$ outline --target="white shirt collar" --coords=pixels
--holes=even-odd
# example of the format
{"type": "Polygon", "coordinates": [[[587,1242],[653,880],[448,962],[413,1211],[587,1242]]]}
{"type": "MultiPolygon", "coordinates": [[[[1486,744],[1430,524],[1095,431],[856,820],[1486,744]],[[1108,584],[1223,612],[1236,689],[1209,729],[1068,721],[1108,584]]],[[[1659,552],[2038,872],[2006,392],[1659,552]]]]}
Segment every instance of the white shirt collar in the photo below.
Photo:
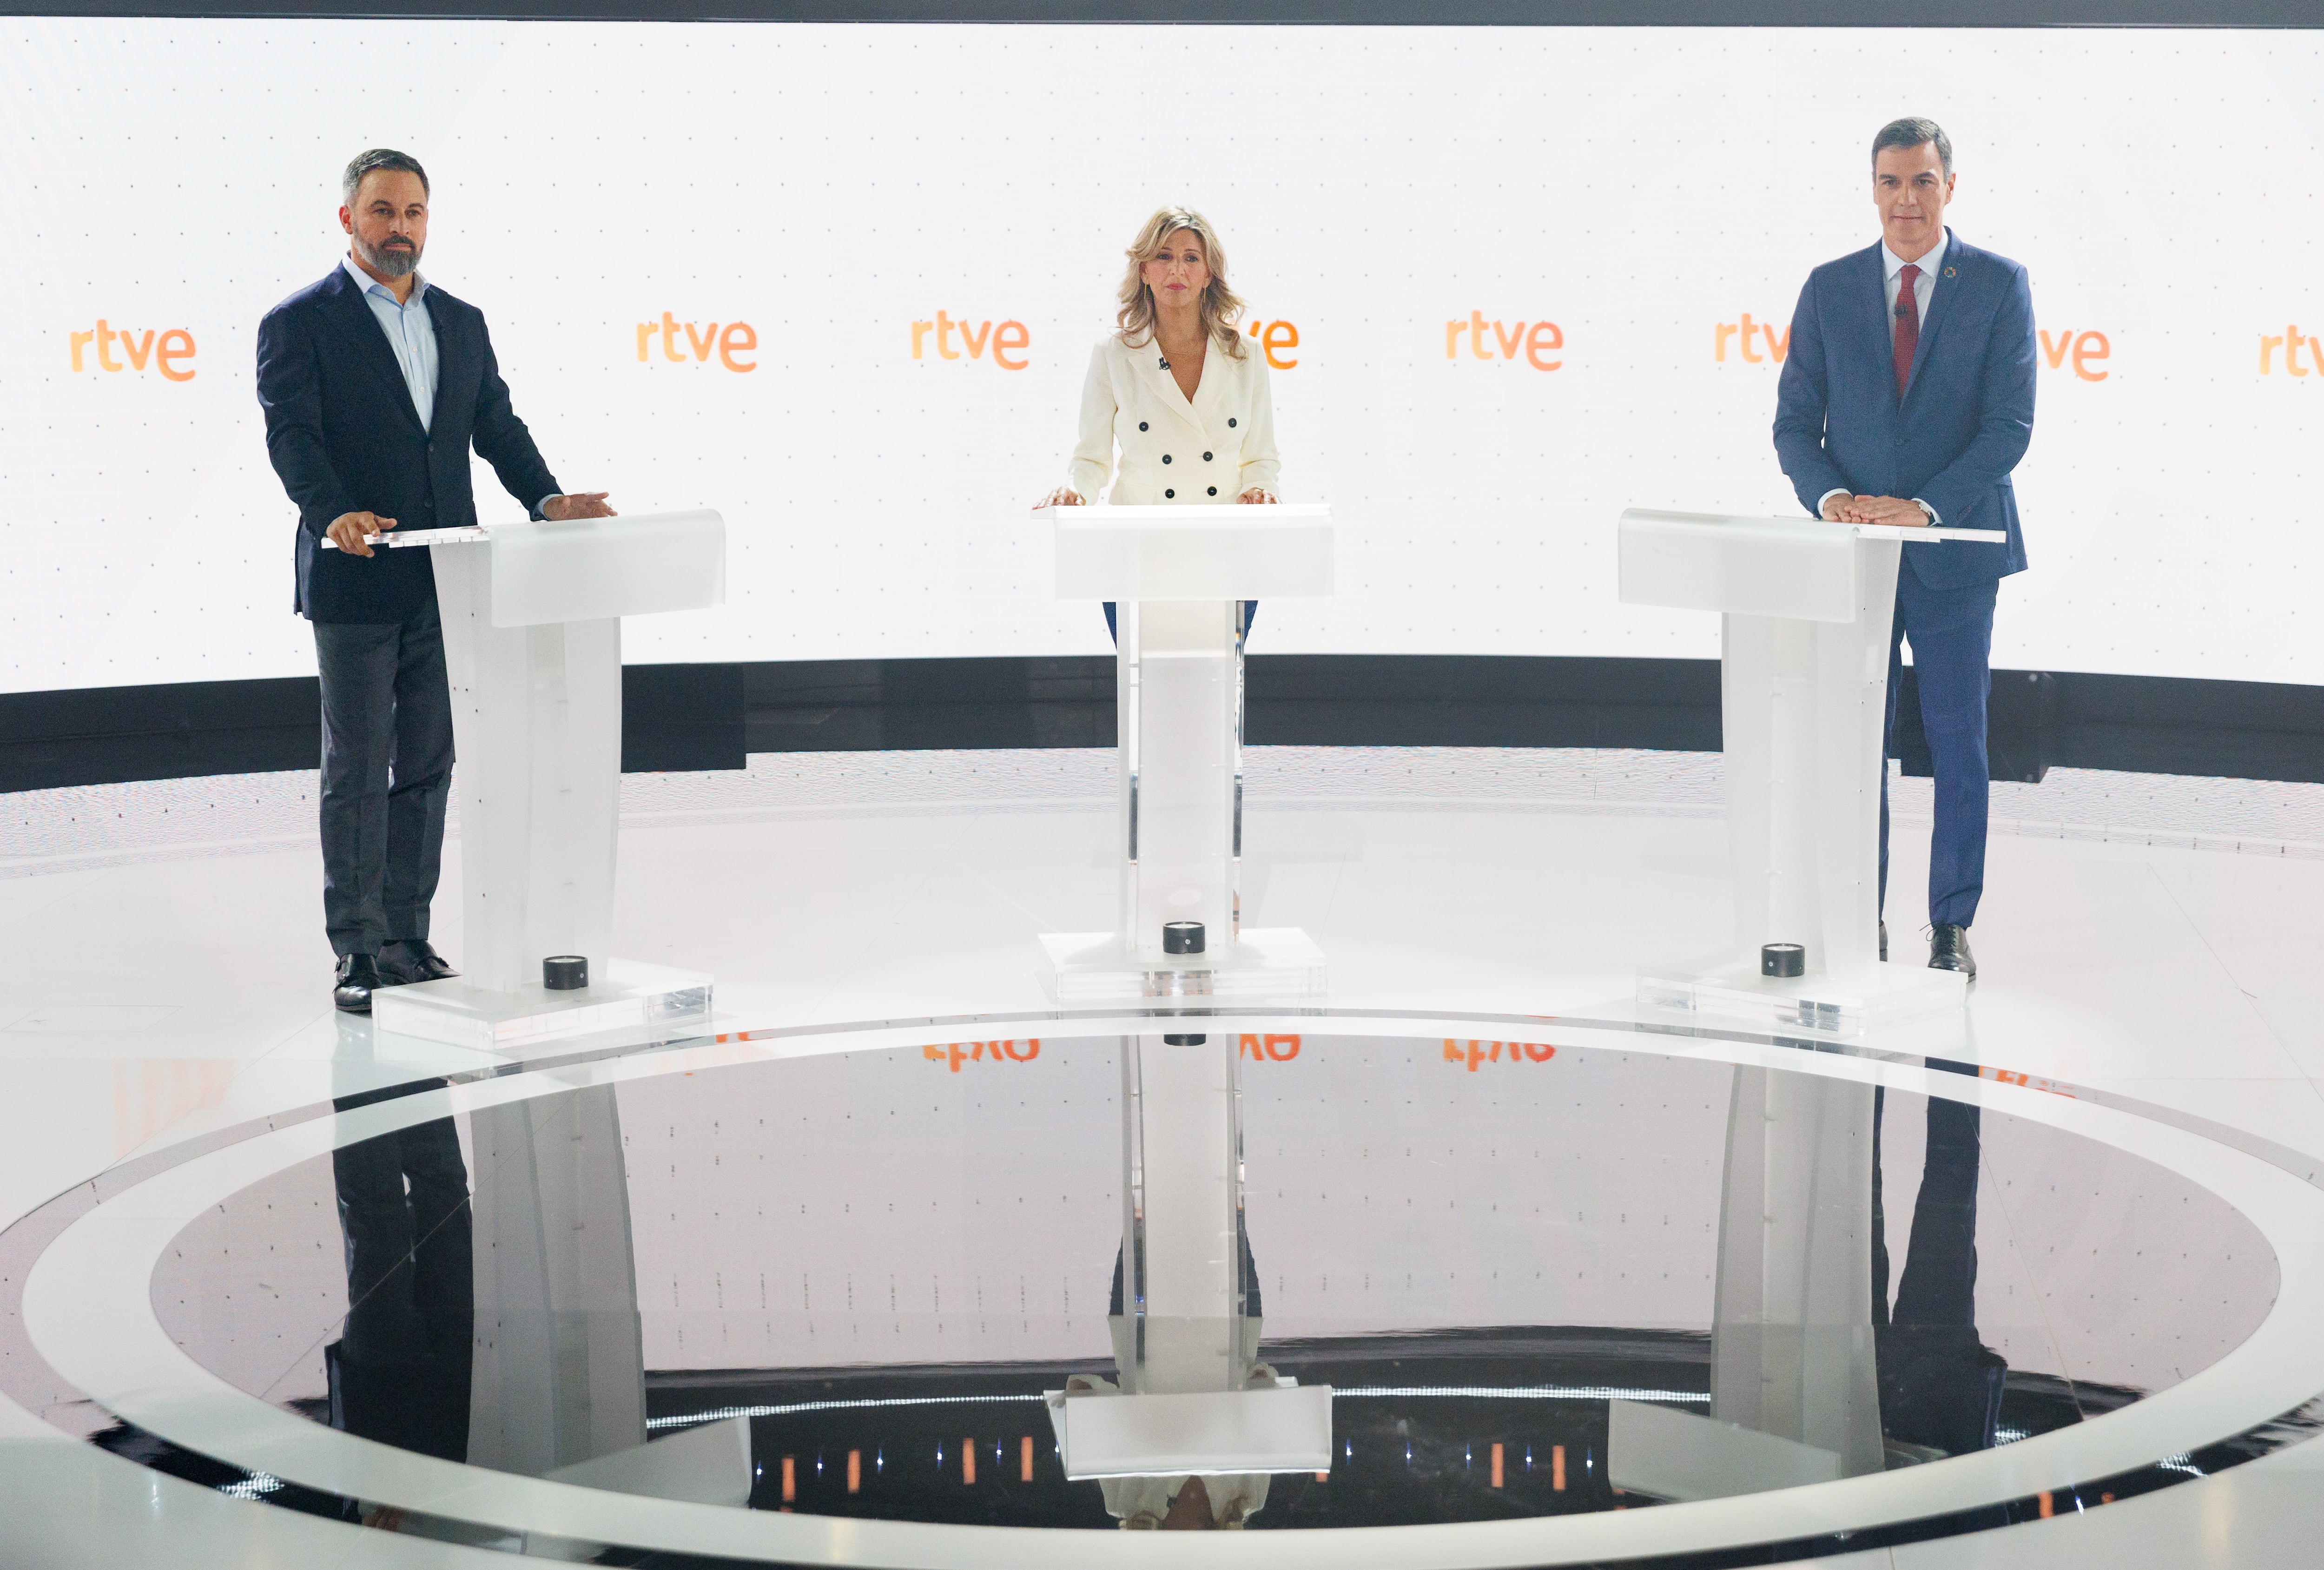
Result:
{"type": "MultiPolygon", "coordinates": [[[[1916,262],[1908,264],[1919,267],[1924,276],[1932,276],[1938,272],[1950,245],[1949,229],[1935,248],[1916,262]]],[[[1884,241],[1881,247],[1884,268],[1884,280],[1892,283],[1907,263],[1894,253],[1884,241]]]]}
{"type": "MultiPolygon", "coordinates": [[[[359,267],[351,253],[342,257],[342,267],[363,294],[370,294],[375,291],[401,307],[409,305],[410,301],[395,302],[392,291],[359,267]]],[[[424,277],[415,272],[413,290],[410,300],[422,300],[429,286],[424,277]]]]}

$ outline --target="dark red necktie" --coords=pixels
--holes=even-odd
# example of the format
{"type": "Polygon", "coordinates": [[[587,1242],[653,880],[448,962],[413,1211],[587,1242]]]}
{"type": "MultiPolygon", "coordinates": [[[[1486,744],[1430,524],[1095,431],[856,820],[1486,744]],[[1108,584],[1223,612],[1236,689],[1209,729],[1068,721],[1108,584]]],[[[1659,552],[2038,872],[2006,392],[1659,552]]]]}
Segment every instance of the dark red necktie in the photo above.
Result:
{"type": "Polygon", "coordinates": [[[1907,264],[1901,270],[1894,315],[1894,357],[1896,385],[1901,399],[1908,383],[1917,346],[1919,324],[1915,285],[1921,271],[1915,265],[1907,264]]]}

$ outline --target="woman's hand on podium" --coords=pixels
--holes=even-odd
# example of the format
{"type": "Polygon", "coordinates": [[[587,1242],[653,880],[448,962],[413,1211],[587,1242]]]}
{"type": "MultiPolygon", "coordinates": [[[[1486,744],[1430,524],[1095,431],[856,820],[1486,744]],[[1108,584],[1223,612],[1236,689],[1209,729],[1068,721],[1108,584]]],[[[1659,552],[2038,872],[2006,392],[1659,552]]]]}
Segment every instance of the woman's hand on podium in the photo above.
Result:
{"type": "Polygon", "coordinates": [[[1240,504],[1277,504],[1279,499],[1270,491],[1264,487],[1256,486],[1244,491],[1237,499],[1240,504]]]}
{"type": "Polygon", "coordinates": [[[561,494],[550,497],[542,503],[542,515],[550,522],[618,516],[616,513],[606,502],[609,492],[561,494]]]}
{"type": "Polygon", "coordinates": [[[1059,486],[1036,504],[1035,510],[1061,506],[1079,506],[1086,504],[1084,498],[1069,487],[1059,486]]]}

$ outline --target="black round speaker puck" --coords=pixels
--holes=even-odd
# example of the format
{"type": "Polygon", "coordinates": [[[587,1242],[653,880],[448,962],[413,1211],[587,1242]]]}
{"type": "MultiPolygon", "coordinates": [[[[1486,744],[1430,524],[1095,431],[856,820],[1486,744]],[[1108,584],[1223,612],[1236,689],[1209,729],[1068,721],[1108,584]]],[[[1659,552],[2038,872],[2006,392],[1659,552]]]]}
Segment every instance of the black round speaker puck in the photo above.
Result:
{"type": "Polygon", "coordinates": [[[1165,954],[1178,955],[1198,955],[1205,952],[1205,928],[1202,922],[1188,920],[1165,922],[1163,931],[1163,947],[1165,954]]]}
{"type": "Polygon", "coordinates": [[[1794,943],[1770,943],[1763,946],[1761,969],[1762,976],[1788,978],[1803,976],[1805,947],[1794,943]]]}
{"type": "Polygon", "coordinates": [[[549,990],[583,990],[588,986],[588,965],[585,956],[557,956],[545,958],[543,962],[543,986],[549,990]]]}

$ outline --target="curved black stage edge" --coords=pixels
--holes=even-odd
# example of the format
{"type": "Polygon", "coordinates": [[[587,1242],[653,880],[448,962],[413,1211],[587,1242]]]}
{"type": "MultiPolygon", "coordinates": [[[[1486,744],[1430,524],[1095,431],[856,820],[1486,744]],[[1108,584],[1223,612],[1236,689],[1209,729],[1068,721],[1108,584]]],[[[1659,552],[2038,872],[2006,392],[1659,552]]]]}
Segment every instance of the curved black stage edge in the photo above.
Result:
{"type": "MultiPolygon", "coordinates": [[[[624,669],[623,769],[632,771],[742,769],[748,753],[1111,746],[1116,730],[1112,660],[1089,656],[1053,659],[1016,657],[630,665],[624,669]]],[[[1250,658],[1248,742],[1259,745],[1563,747],[1718,751],[1721,743],[1716,660],[1567,657],[1277,654],[1250,658]]],[[[2324,687],[2072,672],[1995,671],[1988,743],[1993,778],[2038,782],[2050,766],[2324,783],[2324,687]]],[[[320,755],[318,702],[312,677],[0,694],[0,792],[180,777],[311,769],[320,755]]],[[[1900,706],[1899,753],[1908,774],[1930,771],[1911,695],[1900,706]]]]}

